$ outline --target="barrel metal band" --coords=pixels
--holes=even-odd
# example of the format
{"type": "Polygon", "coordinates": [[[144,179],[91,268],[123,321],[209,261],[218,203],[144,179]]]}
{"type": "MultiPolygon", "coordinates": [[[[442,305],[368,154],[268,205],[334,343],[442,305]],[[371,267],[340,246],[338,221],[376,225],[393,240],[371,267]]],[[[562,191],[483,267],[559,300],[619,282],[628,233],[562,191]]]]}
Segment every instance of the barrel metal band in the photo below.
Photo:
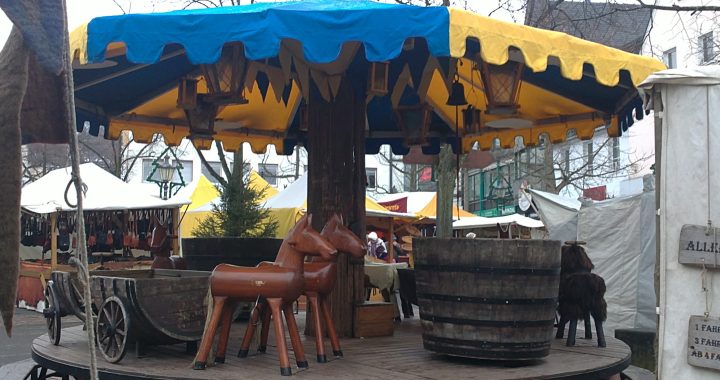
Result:
{"type": "Polygon", "coordinates": [[[550,341],[526,342],[498,342],[475,340],[467,340],[433,336],[428,334],[423,334],[423,341],[439,344],[448,344],[458,346],[458,345],[481,349],[549,349],[551,346],[550,341]]]}
{"type": "Polygon", "coordinates": [[[457,265],[438,265],[416,264],[414,269],[417,271],[444,272],[459,272],[485,274],[518,275],[552,276],[560,275],[560,268],[510,268],[488,267],[476,267],[457,265]]]}
{"type": "Polygon", "coordinates": [[[447,323],[463,325],[467,325],[485,327],[511,327],[515,328],[528,327],[546,327],[554,325],[554,319],[546,320],[512,321],[480,320],[456,318],[435,316],[427,313],[420,313],[420,319],[426,321],[438,323],[447,323]]]}
{"type": "Polygon", "coordinates": [[[555,305],[557,302],[557,297],[547,298],[494,298],[482,297],[460,296],[456,296],[444,294],[421,293],[417,293],[417,298],[436,301],[442,301],[466,303],[488,304],[509,305],[555,305]]]}

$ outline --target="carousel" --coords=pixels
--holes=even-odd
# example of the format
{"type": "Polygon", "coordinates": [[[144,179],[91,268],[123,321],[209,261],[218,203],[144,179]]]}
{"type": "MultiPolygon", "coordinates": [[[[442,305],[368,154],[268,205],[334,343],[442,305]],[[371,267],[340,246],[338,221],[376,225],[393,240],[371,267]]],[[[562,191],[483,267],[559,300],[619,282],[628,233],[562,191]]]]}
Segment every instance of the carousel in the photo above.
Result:
{"type": "MultiPolygon", "coordinates": [[[[424,154],[438,154],[446,143],[458,155],[474,149],[511,148],[521,139],[524,146],[563,142],[571,131],[582,140],[591,139],[596,129],[605,126],[610,136],[621,136],[644,112],[635,86],[664,65],[655,59],[634,55],[559,33],[499,21],[459,9],[338,0],[268,3],[211,9],[101,17],[70,33],[78,129],[89,123],[91,132],[113,140],[129,130],[136,141],[148,141],[158,132],[171,147],[186,138],[201,149],[218,140],[226,151],[235,151],[247,142],[258,153],[272,143],[279,154],[290,154],[298,144],[308,148],[307,214],[288,235],[295,248],[277,259],[276,264],[294,275],[302,272],[301,247],[292,237],[305,239],[335,223],[335,231],[347,225],[357,237],[366,237],[365,154],[376,153],[381,145],[389,143],[394,154],[407,154],[411,146],[421,146],[424,154]]],[[[366,310],[363,261],[314,240],[313,261],[332,260],[334,291],[327,296],[322,324],[310,313],[294,317],[286,302],[300,292],[286,284],[283,292],[262,288],[277,279],[260,267],[241,275],[212,273],[209,281],[214,303],[194,365],[191,345],[155,345],[124,357],[122,363],[97,363],[102,378],[264,378],[277,374],[278,358],[282,375],[298,374],[315,378],[361,377],[446,378],[450,376],[500,378],[600,378],[618,374],[629,365],[630,349],[610,336],[599,348],[597,339],[579,339],[573,347],[552,336],[560,269],[559,242],[540,241],[531,249],[548,254],[538,256],[533,268],[504,268],[499,272],[486,272],[493,264],[479,261],[454,264],[438,260],[438,254],[473,250],[481,239],[427,239],[413,240],[420,316],[400,322],[390,337],[352,339],[363,326],[357,323],[366,310]],[[231,326],[227,304],[265,294],[264,315],[253,315],[250,325],[261,322],[259,351],[248,349],[252,331],[242,339],[241,328],[231,326]],[[484,272],[515,283],[540,284],[533,299],[525,287],[517,285],[517,295],[482,296],[482,279],[471,275],[484,272]],[[327,326],[335,358],[326,360],[321,336],[309,329],[307,341],[297,331],[307,317],[307,325],[327,326]],[[495,320],[479,317],[480,309],[499,310],[507,304],[512,310],[495,313],[495,320]],[[231,286],[241,279],[253,281],[257,293],[231,286]],[[435,289],[428,278],[446,278],[447,288],[435,289]],[[221,337],[214,356],[208,352],[217,331],[221,337]],[[305,351],[319,359],[309,369],[305,351]],[[284,316],[292,347],[285,343],[284,316]],[[449,298],[462,299],[460,304],[447,304],[449,298]]],[[[35,339],[32,356],[43,367],[80,378],[88,377],[88,341],[80,327],[64,329],[60,346],[54,346],[45,335],[35,339]]],[[[492,257],[492,246],[522,258],[529,246],[508,238],[514,245],[486,245],[482,250],[492,257]]],[[[107,295],[123,289],[133,292],[128,280],[109,278],[103,285],[107,295]]],[[[111,323],[100,336],[126,344],[124,330],[111,323]]],[[[111,355],[126,347],[101,341],[111,355]]],[[[102,315],[118,316],[117,307],[102,315]]],[[[180,282],[165,281],[170,290],[180,282]]],[[[387,320],[363,320],[384,325],[387,320]]],[[[181,324],[183,313],[172,316],[181,324]]]]}

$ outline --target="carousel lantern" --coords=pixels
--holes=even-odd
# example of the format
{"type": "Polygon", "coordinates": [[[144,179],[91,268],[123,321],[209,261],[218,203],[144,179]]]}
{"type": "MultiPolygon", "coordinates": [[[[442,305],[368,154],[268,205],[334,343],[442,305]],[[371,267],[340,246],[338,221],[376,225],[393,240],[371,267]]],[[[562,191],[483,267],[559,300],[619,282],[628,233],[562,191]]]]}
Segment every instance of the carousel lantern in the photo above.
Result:
{"type": "Polygon", "coordinates": [[[459,106],[468,104],[468,103],[465,97],[464,85],[459,81],[459,78],[456,78],[452,84],[451,91],[447,101],[446,100],[446,105],[453,106],[459,106]]]}
{"type": "Polygon", "coordinates": [[[432,110],[427,104],[421,104],[409,106],[398,106],[394,111],[395,117],[403,132],[405,145],[409,146],[418,145],[428,145],[427,137],[432,117],[432,110]]]}
{"type": "Polygon", "coordinates": [[[241,44],[236,43],[226,46],[223,50],[220,59],[216,62],[212,64],[201,65],[202,72],[208,89],[208,93],[205,97],[214,103],[219,104],[247,104],[248,102],[243,93],[247,65],[244,55],[241,44]]]}
{"type": "Polygon", "coordinates": [[[370,78],[368,86],[368,93],[379,96],[385,96],[388,92],[388,86],[389,66],[389,62],[372,62],[370,69],[370,78]]]}
{"type": "Polygon", "coordinates": [[[177,107],[185,109],[194,109],[197,104],[197,79],[193,78],[184,78],[179,81],[178,90],[177,107]]]}
{"type": "Polygon", "coordinates": [[[495,65],[484,62],[480,63],[480,72],[484,87],[488,107],[486,113],[491,114],[510,115],[517,114],[519,106],[518,101],[519,89],[521,82],[521,77],[524,65],[520,62],[510,61],[502,65],[495,65]]]}
{"type": "Polygon", "coordinates": [[[481,127],[481,110],[477,108],[470,104],[466,109],[463,110],[463,127],[466,134],[471,134],[478,133],[481,127]]]}

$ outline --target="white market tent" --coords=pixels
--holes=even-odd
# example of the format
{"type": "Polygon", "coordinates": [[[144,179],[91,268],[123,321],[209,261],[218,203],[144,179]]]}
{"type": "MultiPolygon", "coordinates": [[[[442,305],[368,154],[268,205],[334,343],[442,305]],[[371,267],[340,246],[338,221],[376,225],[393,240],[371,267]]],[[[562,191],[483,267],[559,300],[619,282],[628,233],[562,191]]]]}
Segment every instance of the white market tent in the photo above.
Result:
{"type": "Polygon", "coordinates": [[[652,329],[656,328],[654,279],[655,247],[655,193],[649,180],[647,190],[642,194],[596,202],[581,202],[549,193],[532,190],[533,200],[549,234],[550,239],[559,241],[578,240],[586,242],[585,249],[595,265],[594,272],[604,278],[607,288],[605,296],[608,306],[608,318],[604,325],[606,334],[612,336],[615,329],[624,328],[641,328],[652,329]]]}
{"type": "MultiPolygon", "coordinates": [[[[150,195],[116,177],[92,163],[80,164],[80,174],[83,181],[87,186],[87,191],[83,200],[83,208],[88,211],[99,210],[118,210],[164,208],[174,208],[190,203],[189,199],[175,197],[169,200],[163,200],[156,196],[150,195]]],[[[52,171],[36,181],[22,187],[21,202],[22,209],[37,214],[47,214],[59,211],[74,211],[75,207],[70,207],[65,201],[65,191],[71,178],[71,166],[52,171]]],[[[75,204],[77,198],[73,185],[69,187],[68,199],[75,204]]]]}
{"type": "MultiPolygon", "coordinates": [[[[711,243],[716,238],[713,233],[720,224],[720,205],[718,201],[720,152],[717,148],[720,144],[720,65],[711,65],[693,68],[664,70],[651,75],[637,87],[647,93],[648,109],[655,109],[656,119],[656,160],[659,178],[657,211],[659,227],[658,235],[659,257],[657,268],[659,277],[658,378],[706,380],[718,379],[717,360],[704,359],[704,366],[711,365],[715,370],[689,364],[690,360],[701,361],[692,352],[717,352],[716,334],[706,333],[710,344],[696,344],[690,340],[689,321],[691,316],[702,316],[707,311],[713,321],[720,315],[720,271],[711,268],[704,274],[702,266],[679,263],[680,248],[688,243],[681,240],[681,231],[684,225],[694,225],[704,229],[710,222],[714,228],[709,230],[708,239],[711,243]],[[703,292],[703,277],[707,291],[703,292]]],[[[688,257],[703,257],[703,251],[686,251],[688,257]]],[[[707,258],[718,260],[718,254],[709,254],[707,258]]]]}
{"type": "Polygon", "coordinates": [[[540,228],[544,226],[543,222],[518,214],[509,215],[498,217],[479,217],[481,216],[474,217],[462,218],[459,220],[453,222],[453,229],[467,229],[478,228],[495,227],[498,223],[502,225],[514,224],[529,228],[540,228]]]}
{"type": "MultiPolygon", "coordinates": [[[[267,200],[264,207],[270,208],[272,217],[279,222],[279,227],[277,233],[278,237],[284,237],[287,232],[307,209],[307,187],[308,175],[306,173],[277,194],[267,200]]],[[[409,213],[391,212],[370,198],[366,196],[365,202],[366,212],[366,216],[370,217],[385,218],[395,218],[407,220],[412,220],[416,219],[415,213],[409,213]]]]}

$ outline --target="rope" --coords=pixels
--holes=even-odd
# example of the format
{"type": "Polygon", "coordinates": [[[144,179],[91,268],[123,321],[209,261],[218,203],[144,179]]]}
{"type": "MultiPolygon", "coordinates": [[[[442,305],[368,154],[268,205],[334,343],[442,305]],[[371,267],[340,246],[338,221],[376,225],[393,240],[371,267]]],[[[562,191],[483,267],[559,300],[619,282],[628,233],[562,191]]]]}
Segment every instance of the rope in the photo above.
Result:
{"type": "MultiPolygon", "coordinates": [[[[72,179],[66,190],[66,203],[70,183],[74,184],[77,196],[77,237],[79,242],[86,241],[83,207],[83,196],[88,186],[83,187],[83,183],[80,175],[79,160],[79,145],[77,136],[74,94],[74,83],[69,48],[69,37],[66,0],[62,0],[63,19],[65,35],[63,39],[62,51],[64,72],[63,77],[63,99],[66,105],[66,115],[69,143],[69,154],[72,164],[72,179]]],[[[95,345],[95,336],[94,321],[92,314],[90,286],[90,277],[88,266],[87,248],[85,244],[78,244],[78,255],[82,264],[79,269],[80,277],[84,279],[84,297],[86,305],[85,310],[85,320],[90,358],[89,373],[92,380],[98,380],[97,361],[97,355],[95,345]]]]}
{"type": "MultiPolygon", "coordinates": [[[[77,203],[74,204],[70,202],[68,195],[69,193],[70,187],[76,182],[80,179],[73,174],[72,178],[68,183],[65,189],[64,196],[65,203],[71,208],[73,208],[77,207],[77,203]]],[[[87,184],[83,183],[81,183],[82,189],[82,193],[83,197],[86,196],[86,195],[88,188],[87,184]]]]}

